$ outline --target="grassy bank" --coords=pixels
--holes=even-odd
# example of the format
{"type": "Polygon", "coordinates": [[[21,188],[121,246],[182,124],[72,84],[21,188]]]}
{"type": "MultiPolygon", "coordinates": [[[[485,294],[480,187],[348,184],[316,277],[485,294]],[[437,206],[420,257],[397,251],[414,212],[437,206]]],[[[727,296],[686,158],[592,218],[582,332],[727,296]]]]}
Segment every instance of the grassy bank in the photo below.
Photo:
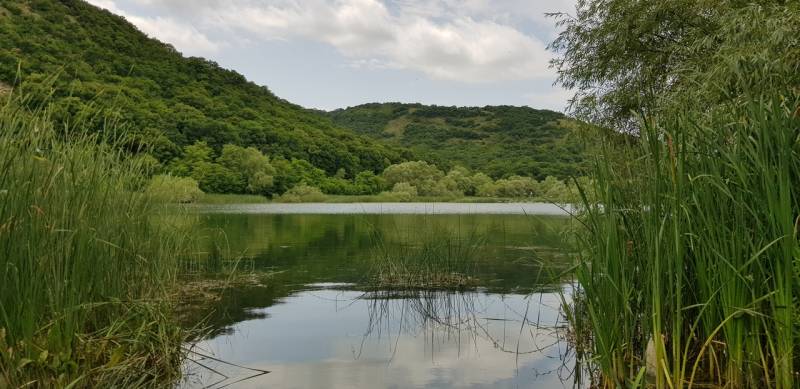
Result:
{"type": "Polygon", "coordinates": [[[266,197],[258,195],[227,194],[202,193],[195,202],[202,204],[253,204],[270,202],[270,199],[266,197]]]}
{"type": "Polygon", "coordinates": [[[17,95],[3,97],[0,107],[0,255],[0,387],[167,387],[180,375],[181,345],[184,335],[171,318],[169,301],[164,300],[178,269],[177,254],[183,246],[183,237],[174,230],[163,228],[150,220],[159,210],[139,189],[143,183],[144,167],[114,142],[113,126],[107,124],[105,136],[83,134],[79,124],[53,126],[47,109],[27,109],[32,103],[17,95]]]}
{"type": "MultiPolygon", "coordinates": [[[[387,202],[440,202],[463,203],[495,203],[518,202],[541,202],[545,201],[544,199],[524,198],[520,199],[508,198],[486,197],[462,196],[417,196],[400,199],[379,195],[364,195],[360,196],[338,195],[324,195],[324,197],[317,199],[318,202],[329,203],[347,203],[364,202],[368,203],[387,202]]],[[[280,197],[274,202],[281,202],[280,197]]]]}
{"type": "MultiPolygon", "coordinates": [[[[404,199],[400,202],[439,202],[462,203],[500,203],[523,202],[529,203],[540,202],[552,202],[552,200],[547,198],[509,198],[462,196],[456,197],[416,196],[412,198],[404,199]]],[[[282,203],[287,202],[279,198],[271,199],[263,196],[253,195],[221,194],[215,194],[207,193],[199,196],[196,203],[201,204],[251,204],[275,202],[276,203],[282,203]]],[[[398,202],[396,198],[390,198],[380,195],[323,195],[323,196],[298,202],[341,203],[368,203],[391,202],[398,202]]]]}

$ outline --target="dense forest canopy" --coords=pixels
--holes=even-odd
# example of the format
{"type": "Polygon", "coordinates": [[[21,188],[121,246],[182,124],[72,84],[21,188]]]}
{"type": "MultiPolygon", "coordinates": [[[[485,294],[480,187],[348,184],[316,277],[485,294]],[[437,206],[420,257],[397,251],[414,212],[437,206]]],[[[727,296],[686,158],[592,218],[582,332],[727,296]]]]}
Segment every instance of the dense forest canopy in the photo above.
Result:
{"type": "MultiPolygon", "coordinates": [[[[57,108],[56,120],[68,120],[76,115],[101,108],[111,110],[150,146],[154,155],[163,163],[181,155],[181,148],[201,140],[219,152],[224,144],[252,146],[271,156],[304,160],[332,175],[342,168],[350,178],[362,171],[380,172],[389,164],[407,159],[409,155],[398,148],[390,147],[336,127],[327,118],[278,98],[265,87],[249,82],[241,75],[202,58],[185,58],[171,46],[149,38],[121,17],[83,2],[43,0],[26,1],[2,0],[0,4],[0,81],[32,91],[57,74],[51,100],[57,108]]],[[[44,90],[38,95],[46,96],[51,90],[44,90]]]]}
{"type": "Polygon", "coordinates": [[[430,106],[419,104],[373,103],[333,111],[328,114],[335,123],[388,143],[409,148],[417,155],[446,169],[459,165],[482,171],[496,178],[520,175],[543,179],[548,176],[563,178],[579,175],[583,159],[583,148],[570,127],[571,120],[561,113],[524,107],[505,106],[465,107],[430,106]]]}

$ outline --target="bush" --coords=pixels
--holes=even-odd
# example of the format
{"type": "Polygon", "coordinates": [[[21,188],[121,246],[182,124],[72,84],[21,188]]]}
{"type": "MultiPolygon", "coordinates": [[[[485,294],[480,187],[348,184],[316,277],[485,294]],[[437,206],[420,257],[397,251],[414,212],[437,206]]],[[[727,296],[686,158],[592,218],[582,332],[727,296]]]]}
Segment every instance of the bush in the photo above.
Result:
{"type": "Polygon", "coordinates": [[[538,196],[540,191],[538,182],[531,177],[512,176],[506,179],[500,179],[493,183],[488,182],[482,185],[478,189],[478,195],[485,197],[492,197],[529,198],[538,196]]]}
{"type": "Polygon", "coordinates": [[[292,203],[307,202],[319,202],[323,201],[328,197],[318,188],[302,183],[290,189],[281,196],[279,197],[279,201],[292,203]]]}
{"type": "Polygon", "coordinates": [[[169,175],[157,175],[150,180],[145,190],[148,195],[155,200],[170,203],[188,203],[195,202],[203,193],[198,184],[194,179],[187,177],[177,177],[169,175]]]}
{"type": "Polygon", "coordinates": [[[391,191],[381,192],[379,195],[381,199],[387,201],[391,201],[404,202],[412,200],[418,196],[418,192],[416,187],[408,183],[403,182],[395,184],[391,191]]]}
{"type": "Polygon", "coordinates": [[[435,166],[423,161],[413,161],[392,165],[386,168],[383,173],[383,177],[388,185],[392,186],[401,183],[407,183],[415,187],[420,195],[439,195],[440,192],[447,190],[436,186],[442,179],[445,175],[435,166]]]}

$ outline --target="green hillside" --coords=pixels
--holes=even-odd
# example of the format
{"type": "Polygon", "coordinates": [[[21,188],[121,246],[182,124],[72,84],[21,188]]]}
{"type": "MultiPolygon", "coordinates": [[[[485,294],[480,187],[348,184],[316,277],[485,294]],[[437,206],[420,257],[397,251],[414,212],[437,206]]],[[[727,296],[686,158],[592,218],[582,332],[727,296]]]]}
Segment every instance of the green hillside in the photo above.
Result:
{"type": "MultiPolygon", "coordinates": [[[[338,195],[369,195],[392,189],[396,180],[383,174],[387,167],[407,161],[422,160],[436,164],[442,176],[460,165],[472,171],[456,170],[460,175],[483,172],[497,179],[520,175],[542,180],[549,176],[562,178],[581,175],[582,149],[569,130],[570,119],[559,113],[522,107],[461,108],[402,104],[371,104],[330,112],[306,109],[276,97],[267,88],[247,81],[244,76],[202,58],[184,57],[171,46],[148,37],[123,18],[78,0],[41,0],[19,1],[0,0],[0,90],[12,86],[30,99],[31,106],[49,104],[53,121],[97,132],[110,128],[108,122],[123,123],[129,136],[126,146],[133,152],[145,150],[155,158],[151,175],[167,174],[193,178],[202,191],[214,193],[244,193],[275,197],[299,185],[300,192],[310,189],[338,195]]],[[[398,166],[423,175],[401,181],[418,183],[414,188],[419,194],[496,193],[488,188],[482,192],[474,185],[458,189],[426,175],[432,171],[424,164],[398,166]]],[[[168,192],[178,183],[160,178],[154,181],[154,192],[168,192]]]]}
{"type": "Polygon", "coordinates": [[[357,132],[388,143],[409,148],[419,157],[434,162],[446,168],[459,164],[475,170],[480,170],[496,178],[511,175],[521,175],[542,179],[548,176],[565,177],[580,174],[583,157],[582,147],[569,128],[570,119],[560,113],[547,110],[538,110],[527,107],[499,106],[475,107],[451,107],[393,103],[378,104],[374,103],[332,111],[329,115],[337,125],[351,128],[357,132]]]}
{"type": "Polygon", "coordinates": [[[152,152],[163,164],[182,155],[182,148],[199,140],[204,141],[218,153],[224,144],[254,147],[271,157],[306,160],[331,176],[342,168],[348,178],[362,171],[380,172],[389,164],[407,159],[402,150],[384,145],[335,126],[328,118],[278,98],[265,87],[249,82],[241,75],[202,58],[185,58],[171,46],[149,38],[123,18],[80,1],[35,0],[31,1],[0,0],[0,83],[10,84],[41,99],[54,91],[49,101],[55,104],[53,115],[57,120],[69,121],[103,112],[102,117],[92,120],[82,119],[99,131],[109,116],[127,124],[140,141],[153,147],[152,152]],[[47,82],[56,75],[54,83],[47,82]]]}

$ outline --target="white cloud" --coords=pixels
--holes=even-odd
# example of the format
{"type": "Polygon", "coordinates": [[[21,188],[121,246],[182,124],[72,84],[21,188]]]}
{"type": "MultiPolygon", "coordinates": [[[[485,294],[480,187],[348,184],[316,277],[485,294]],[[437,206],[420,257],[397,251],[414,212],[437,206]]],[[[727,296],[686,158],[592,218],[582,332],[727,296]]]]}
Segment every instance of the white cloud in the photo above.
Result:
{"type": "Polygon", "coordinates": [[[548,65],[551,54],[546,49],[546,41],[554,37],[553,20],[544,18],[544,12],[568,12],[574,9],[575,0],[237,0],[88,0],[93,4],[106,8],[125,17],[147,34],[172,44],[185,53],[193,55],[215,54],[222,47],[252,47],[256,41],[284,40],[303,45],[302,41],[321,42],[334,48],[348,60],[353,68],[387,69],[403,69],[423,73],[432,79],[471,83],[484,83],[500,81],[554,79],[554,73],[548,65]],[[126,4],[124,12],[116,5],[126,4]]]}
{"type": "Polygon", "coordinates": [[[529,79],[549,75],[548,62],[550,57],[543,43],[510,27],[491,22],[482,22],[466,18],[439,25],[423,19],[418,20],[402,31],[403,36],[398,40],[392,55],[394,59],[406,67],[422,71],[436,78],[464,81],[485,81],[529,79]]]}
{"type": "Polygon", "coordinates": [[[220,45],[210,39],[204,34],[191,25],[182,23],[170,17],[143,17],[130,14],[125,12],[119,8],[113,0],[86,0],[92,5],[109,10],[111,12],[124,17],[147,35],[171,44],[177,49],[182,52],[189,55],[206,55],[217,51],[220,45]]]}
{"type": "Polygon", "coordinates": [[[299,38],[328,43],[359,66],[364,64],[420,71],[435,79],[469,82],[530,79],[553,75],[548,68],[549,55],[543,42],[499,20],[479,19],[479,10],[490,11],[486,0],[474,0],[465,4],[470,12],[453,13],[454,7],[444,1],[425,4],[419,1],[391,3],[394,9],[377,0],[340,0],[336,1],[308,0],[304,1],[274,1],[267,3],[247,1],[228,2],[223,5],[208,8],[204,18],[205,22],[216,27],[268,40],[299,38]]]}

